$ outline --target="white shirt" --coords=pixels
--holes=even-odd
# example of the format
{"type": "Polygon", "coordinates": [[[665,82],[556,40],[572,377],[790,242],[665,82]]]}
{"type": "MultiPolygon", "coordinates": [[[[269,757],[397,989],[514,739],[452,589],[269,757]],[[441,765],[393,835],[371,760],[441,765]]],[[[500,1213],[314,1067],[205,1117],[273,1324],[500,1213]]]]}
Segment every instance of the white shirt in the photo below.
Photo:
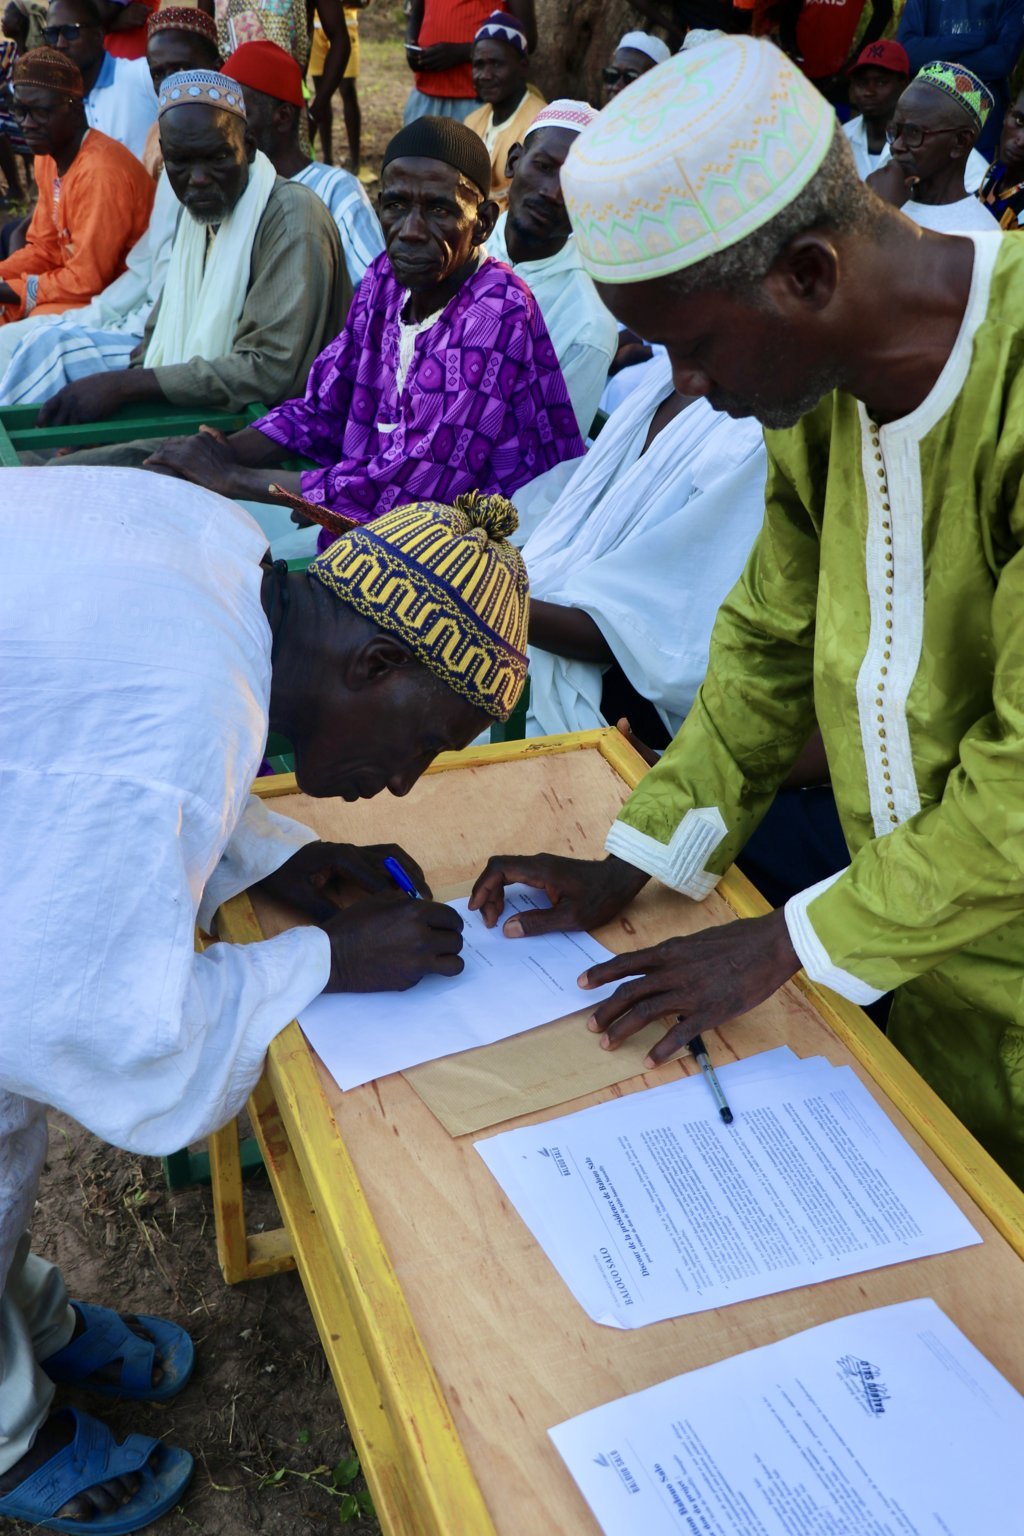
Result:
{"type": "Polygon", "coordinates": [[[148,132],[157,115],[157,99],[145,58],[130,60],[105,53],[96,81],[84,101],[87,123],[92,127],[123,144],[141,160],[148,132]]]}
{"type": "Polygon", "coordinates": [[[927,204],[909,200],[903,205],[901,211],[921,227],[946,234],[962,234],[973,232],[992,234],[999,232],[999,225],[991,213],[973,194],[950,204],[927,204]]]}
{"type": "MultiPolygon", "coordinates": [[[[166,1153],[212,1132],[240,1110],[258,1078],[268,1043],[327,984],[330,946],[321,930],[303,927],[246,947],[219,943],[202,956],[193,952],[194,923],[209,924],[218,903],[274,870],[315,835],[266,809],[248,793],[266,740],[271,636],[260,602],[262,533],[238,505],[190,484],[141,471],[100,468],[0,470],[0,530],[7,578],[0,613],[0,922],[4,936],[4,1011],[7,1024],[0,1032],[0,1092],[55,1105],[110,1142],[143,1153],[166,1153]]],[[[0,1125],[0,1208],[4,1202],[2,1129],[0,1125]]]]}
{"type": "Polygon", "coordinates": [[[536,261],[511,262],[505,241],[507,212],[501,215],[487,244],[488,254],[510,266],[532,291],[538,303],[554,347],[582,436],[586,438],[598,409],[607,374],[618,347],[618,326],[599,297],[590,276],[584,271],[572,235],[556,255],[536,261]]]}

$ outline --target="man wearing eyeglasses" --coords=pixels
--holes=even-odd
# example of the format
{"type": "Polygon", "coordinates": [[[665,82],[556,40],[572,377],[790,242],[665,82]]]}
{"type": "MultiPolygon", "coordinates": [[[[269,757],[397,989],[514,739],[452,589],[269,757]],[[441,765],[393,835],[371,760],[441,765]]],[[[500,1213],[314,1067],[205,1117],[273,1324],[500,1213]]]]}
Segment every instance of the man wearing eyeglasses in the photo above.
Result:
{"type": "Polygon", "coordinates": [[[639,77],[670,57],[670,51],[666,43],[656,36],[640,31],[630,31],[622,37],[609,64],[602,71],[606,102],[611,100],[639,77]]]}
{"type": "Polygon", "coordinates": [[[82,76],[71,60],[49,48],[40,48],[21,55],[13,70],[14,114],[32,151],[39,198],[30,223],[25,245],[0,263],[0,324],[22,320],[32,313],[51,314],[83,306],[124,270],[127,254],[148,226],[156,187],[140,163],[128,150],[102,133],[89,131],[84,109],[82,76]]]}
{"type": "Polygon", "coordinates": [[[979,159],[973,148],[994,104],[992,94],[980,79],[961,66],[938,61],[922,69],[900,97],[886,132],[891,152],[891,161],[866,179],[874,191],[922,227],[946,234],[964,234],[973,231],[991,233],[996,226],[992,214],[965,185],[965,174],[972,158],[979,159]]]}
{"type": "Polygon", "coordinates": [[[103,23],[93,0],[51,0],[43,33],[46,45],[65,55],[81,72],[85,90],[84,104],[87,124],[121,143],[141,160],[148,132],[156,118],[157,102],[146,60],[115,57],[105,51],[103,23]]]}

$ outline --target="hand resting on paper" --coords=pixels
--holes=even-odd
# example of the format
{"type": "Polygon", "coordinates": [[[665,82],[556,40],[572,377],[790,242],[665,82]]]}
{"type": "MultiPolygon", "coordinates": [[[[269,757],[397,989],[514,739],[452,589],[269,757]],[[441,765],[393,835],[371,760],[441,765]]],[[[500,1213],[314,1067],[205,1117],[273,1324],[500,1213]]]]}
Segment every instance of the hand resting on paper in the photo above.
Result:
{"type": "Polygon", "coordinates": [[[397,845],[360,846],[322,841],[306,845],[258,885],[259,889],[310,917],[321,926],[337,916],[340,902],[332,898],[340,885],[353,884],[370,894],[395,894],[395,884],[384,867],[385,858],[395,858],[409,874],[421,896],[430,898],[431,891],[419,866],[406,851],[397,845]]]}
{"type": "Polygon", "coordinates": [[[544,854],[529,857],[493,856],[475,883],[469,902],[470,910],[480,911],[487,928],[494,928],[504,908],[504,888],[516,881],[544,891],[551,903],[551,908],[517,915],[507,920],[502,930],[509,939],[560,931],[591,930],[611,920],[637,895],[650,877],[643,871],[613,856],[595,861],[573,859],[544,854]]]}
{"type": "Polygon", "coordinates": [[[326,992],[362,992],[405,991],[428,975],[455,976],[462,972],[462,918],[452,908],[432,901],[415,901],[402,894],[372,896],[351,905],[322,925],[331,942],[332,964],[326,992]]]}
{"type": "Polygon", "coordinates": [[[790,939],[782,908],[766,916],[733,922],[667,941],[647,949],[625,953],[584,973],[579,984],[587,989],[632,976],[614,994],[596,1007],[587,1027],[603,1035],[602,1047],[612,1049],[656,1019],[671,1016],[680,1018],[651,1051],[646,1064],[660,1065],[685,1046],[695,1034],[712,1029],[752,1009],[772,994],[801,967],[790,939]]]}

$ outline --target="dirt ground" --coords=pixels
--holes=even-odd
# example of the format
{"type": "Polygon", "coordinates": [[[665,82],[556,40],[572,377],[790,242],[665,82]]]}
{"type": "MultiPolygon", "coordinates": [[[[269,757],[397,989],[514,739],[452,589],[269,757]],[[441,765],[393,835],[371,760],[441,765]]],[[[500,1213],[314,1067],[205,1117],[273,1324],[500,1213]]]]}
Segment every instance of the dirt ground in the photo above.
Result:
{"type": "MultiPolygon", "coordinates": [[[[73,1296],[131,1311],[168,1316],[190,1330],[197,1345],[196,1375],[178,1400],[168,1406],[115,1404],[78,1393],[63,1398],[104,1417],[120,1435],[135,1430],[165,1437],[196,1455],[196,1474],[184,1504],[153,1529],[165,1536],[249,1536],[255,1533],[307,1536],[329,1531],[369,1536],[380,1528],[364,1511],[368,1495],[297,1274],[230,1288],[224,1285],[216,1262],[209,1188],[198,1186],[172,1193],[165,1188],[160,1162],[110,1149],[61,1115],[51,1116],[50,1156],[35,1217],[35,1248],[61,1265],[73,1296]]],[[[410,78],[403,52],[402,4],[376,0],[361,16],[362,60],[359,93],[363,114],[363,179],[372,197],[384,147],[399,125],[410,78]]],[[[279,1224],[274,1200],[263,1173],[246,1180],[251,1229],[279,1224]]],[[[335,161],[344,165],[347,152],[339,101],[335,103],[335,161]]],[[[29,1536],[32,1526],[4,1522],[4,1535],[29,1536]]]]}
{"type": "MultiPolygon", "coordinates": [[[[173,1193],[165,1188],[160,1161],[111,1149],[60,1115],[52,1114],[49,1157],[34,1221],[34,1247],[60,1264],[73,1296],[132,1312],[167,1316],[190,1330],[197,1348],[195,1376],[177,1400],[166,1406],[119,1403],[74,1392],[59,1397],[104,1418],[120,1434],[137,1431],[162,1437],[193,1452],[197,1472],[182,1506],[152,1529],[164,1536],[249,1536],[253,1533],[308,1536],[327,1531],[369,1536],[380,1527],[358,1509],[369,1498],[297,1274],[231,1287],[225,1286],[216,1263],[209,1187],[196,1186],[173,1193]]],[[[262,1170],[245,1181],[251,1230],[279,1225],[275,1203],[262,1170]]],[[[33,1526],[2,1522],[2,1532],[30,1536],[33,1526]]]]}

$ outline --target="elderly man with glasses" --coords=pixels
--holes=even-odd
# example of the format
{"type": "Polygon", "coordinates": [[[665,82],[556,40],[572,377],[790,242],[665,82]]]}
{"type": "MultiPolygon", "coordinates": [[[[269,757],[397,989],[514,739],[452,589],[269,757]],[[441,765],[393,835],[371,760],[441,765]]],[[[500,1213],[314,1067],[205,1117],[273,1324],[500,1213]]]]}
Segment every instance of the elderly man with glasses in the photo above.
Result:
{"type": "Polygon", "coordinates": [[[147,228],[156,188],[139,161],[122,146],[101,132],[89,132],[84,109],[84,86],[80,70],[63,55],[43,47],[23,55],[14,66],[14,111],[34,156],[34,174],[40,193],[24,247],[0,262],[0,325],[34,314],[55,313],[84,306],[125,269],[127,253],[147,228]]]}
{"type": "MultiPolygon", "coordinates": [[[[868,186],[922,227],[944,233],[992,232],[996,227],[993,216],[968,187],[967,178],[975,144],[994,104],[994,97],[981,80],[960,65],[938,61],[923,68],[900,97],[885,133],[891,150],[891,161],[867,178],[868,186]]],[[[979,181],[972,176],[969,183],[976,189],[979,181]]]]}

